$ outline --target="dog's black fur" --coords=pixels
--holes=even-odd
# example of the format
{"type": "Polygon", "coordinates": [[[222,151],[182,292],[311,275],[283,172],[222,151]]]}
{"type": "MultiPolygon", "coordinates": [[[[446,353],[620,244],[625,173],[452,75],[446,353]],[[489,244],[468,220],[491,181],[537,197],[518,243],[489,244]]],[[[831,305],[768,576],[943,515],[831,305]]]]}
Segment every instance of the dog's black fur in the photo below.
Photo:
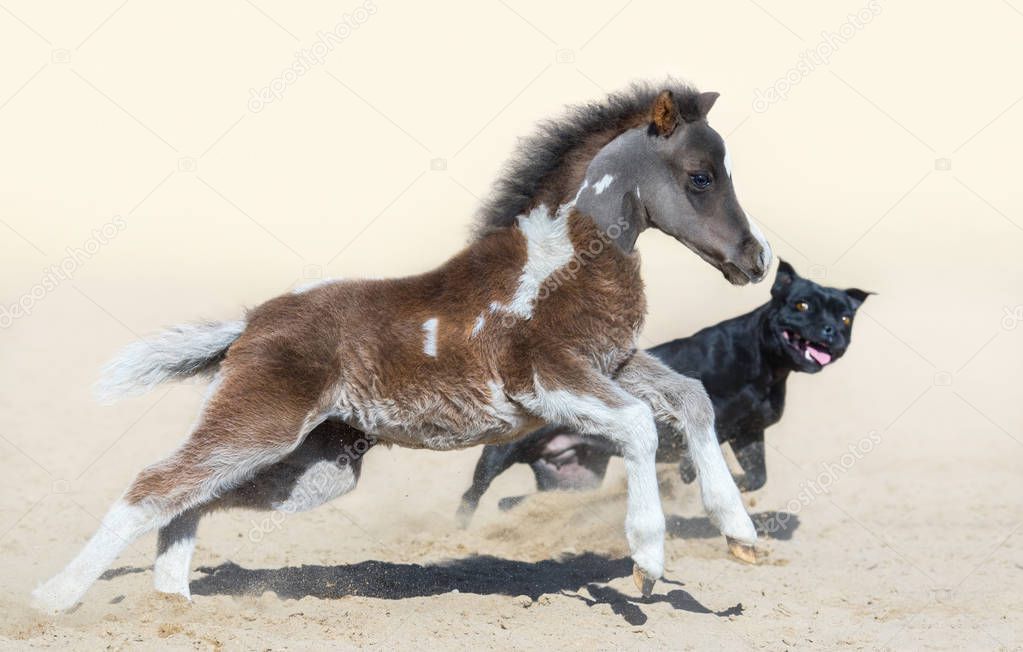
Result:
{"type": "MultiPolygon", "coordinates": [[[[772,289],[770,302],[749,313],[705,329],[688,338],[678,339],[655,347],[648,351],[685,376],[701,379],[714,405],[719,440],[730,444],[745,475],[736,480],[742,492],[761,488],[767,480],[764,444],[764,430],[779,421],[784,409],[786,381],[791,371],[814,373],[843,356],[850,343],[853,316],[870,293],[856,289],[843,290],[824,287],[798,276],[792,266],[782,260],[772,289]]],[[[604,438],[583,436],[562,428],[546,427],[510,444],[486,446],[476,467],[472,487],[464,494],[458,516],[463,526],[469,522],[483,494],[496,477],[518,462],[532,466],[539,490],[596,488],[602,480],[611,456],[618,453],[604,438]]],[[[697,474],[688,458],[685,442],[675,437],[670,429],[660,428],[658,462],[679,463],[682,479],[689,484],[697,474]]],[[[513,506],[522,498],[503,499],[501,508],[513,506]]]]}

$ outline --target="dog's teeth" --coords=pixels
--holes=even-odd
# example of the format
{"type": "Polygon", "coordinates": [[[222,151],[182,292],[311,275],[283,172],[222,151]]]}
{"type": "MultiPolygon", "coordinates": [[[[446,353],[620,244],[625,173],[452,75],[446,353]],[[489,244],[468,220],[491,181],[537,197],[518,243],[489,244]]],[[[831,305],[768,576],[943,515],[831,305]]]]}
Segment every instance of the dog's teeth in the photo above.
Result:
{"type": "Polygon", "coordinates": [[[805,359],[809,361],[813,361],[813,359],[809,351],[808,350],[804,350],[804,355],[805,359]]]}

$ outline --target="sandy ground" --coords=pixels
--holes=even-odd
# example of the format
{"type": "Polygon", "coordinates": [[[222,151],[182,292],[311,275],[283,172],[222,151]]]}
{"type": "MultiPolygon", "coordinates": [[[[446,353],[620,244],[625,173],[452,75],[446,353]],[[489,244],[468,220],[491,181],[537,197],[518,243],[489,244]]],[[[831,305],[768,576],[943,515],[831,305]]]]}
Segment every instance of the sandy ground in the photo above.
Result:
{"type": "MultiPolygon", "coordinates": [[[[693,29],[687,3],[593,2],[582,8],[527,1],[461,5],[378,1],[371,16],[272,101],[254,111],[249,92],[267,85],[357,3],[247,3],[69,3],[59,12],[11,0],[0,15],[0,308],[0,647],[101,649],[546,648],[1017,650],[1023,648],[1023,402],[1023,203],[1014,146],[1023,136],[1023,89],[1009,63],[1019,60],[1023,17],[1012,2],[979,4],[968,16],[929,3],[790,3],[770,9],[742,0],[700,5],[702,29],[693,29]],[[227,318],[300,282],[325,276],[394,276],[435,266],[465,242],[469,217],[519,135],[566,103],[596,98],[634,78],[657,78],[669,72],[723,93],[710,121],[728,138],[743,206],[761,222],[779,254],[822,283],[877,290],[860,313],[850,354],[817,377],[793,377],[786,418],[768,433],[769,484],[746,499],[759,523],[786,523],[762,542],[770,556],[757,568],[733,562],[701,511],[697,492],[661,469],[669,528],[667,577],[650,600],[636,597],[623,533],[624,483],[618,462],[600,492],[538,496],[505,515],[496,500],[532,491],[529,469],[513,469],[492,488],[470,530],[458,531],[452,517],[478,454],[372,450],[358,491],[315,512],[278,519],[237,511],[202,523],[189,603],[152,592],[153,535],[134,544],[72,614],[47,618],[27,608],[28,592],[70,559],[137,471],[177,446],[193,420],[203,387],[177,384],[109,408],[93,404],[89,389],[101,364],[121,346],[164,325],[203,317],[227,318]],[[798,62],[863,8],[875,14],[808,73],[798,62]],[[756,100],[792,73],[785,99],[756,100]],[[8,318],[14,303],[28,304],[30,315],[8,318]],[[70,271],[47,283],[54,265],[70,271]]],[[[677,243],[651,233],[640,238],[650,309],[645,345],[685,334],[765,302],[767,286],[734,289],[677,243]]]]}

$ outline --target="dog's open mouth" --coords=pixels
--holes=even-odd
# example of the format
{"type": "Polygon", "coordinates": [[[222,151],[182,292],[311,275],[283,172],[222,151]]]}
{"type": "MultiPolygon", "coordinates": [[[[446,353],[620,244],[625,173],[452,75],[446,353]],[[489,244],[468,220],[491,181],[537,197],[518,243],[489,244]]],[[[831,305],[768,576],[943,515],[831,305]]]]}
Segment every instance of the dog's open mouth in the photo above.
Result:
{"type": "Polygon", "coordinates": [[[833,359],[830,349],[825,345],[804,338],[793,331],[786,329],[782,331],[782,335],[787,344],[795,350],[805,359],[822,367],[830,363],[833,359]]]}

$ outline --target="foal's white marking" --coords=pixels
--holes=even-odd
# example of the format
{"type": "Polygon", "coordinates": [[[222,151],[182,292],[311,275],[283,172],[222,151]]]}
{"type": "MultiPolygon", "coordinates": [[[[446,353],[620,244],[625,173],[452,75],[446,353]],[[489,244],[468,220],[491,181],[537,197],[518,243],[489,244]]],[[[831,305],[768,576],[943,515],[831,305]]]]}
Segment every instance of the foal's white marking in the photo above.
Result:
{"type": "MultiPolygon", "coordinates": [[[[571,261],[575,253],[568,229],[568,219],[569,205],[562,206],[553,219],[545,205],[541,205],[529,213],[518,217],[518,227],[526,238],[527,244],[527,259],[519,279],[515,294],[504,309],[524,319],[531,319],[534,305],[544,283],[551,274],[571,261]]],[[[496,310],[493,303],[490,310],[496,310]]]]}
{"type": "Polygon", "coordinates": [[[326,285],[340,280],[336,278],[324,278],[322,279],[313,279],[305,282],[298,285],[292,290],[292,294],[301,294],[324,285],[326,285]]]}
{"type": "Polygon", "coordinates": [[[762,267],[766,270],[771,264],[773,260],[773,251],[769,242],[755,221],[747,215],[747,218],[751,234],[758,242],[762,247],[761,261],[762,267]]]}
{"type": "Polygon", "coordinates": [[[725,144],[724,162],[724,166],[727,174],[730,179],[732,176],[732,161],[728,150],[725,144]]]}
{"type": "Polygon", "coordinates": [[[588,180],[584,179],[582,185],[581,185],[572,201],[566,205],[574,207],[584,190],[588,188],[589,184],[588,180]]]}
{"type": "Polygon", "coordinates": [[[422,323],[422,329],[424,333],[423,351],[427,355],[433,357],[437,357],[437,336],[438,318],[431,318],[422,323]]]}
{"type": "Polygon", "coordinates": [[[486,319],[481,313],[476,319],[470,336],[475,337],[479,335],[485,325],[486,319]]]}
{"type": "Polygon", "coordinates": [[[600,195],[610,185],[614,178],[611,174],[605,174],[601,179],[594,184],[595,194],[600,195]]]}

